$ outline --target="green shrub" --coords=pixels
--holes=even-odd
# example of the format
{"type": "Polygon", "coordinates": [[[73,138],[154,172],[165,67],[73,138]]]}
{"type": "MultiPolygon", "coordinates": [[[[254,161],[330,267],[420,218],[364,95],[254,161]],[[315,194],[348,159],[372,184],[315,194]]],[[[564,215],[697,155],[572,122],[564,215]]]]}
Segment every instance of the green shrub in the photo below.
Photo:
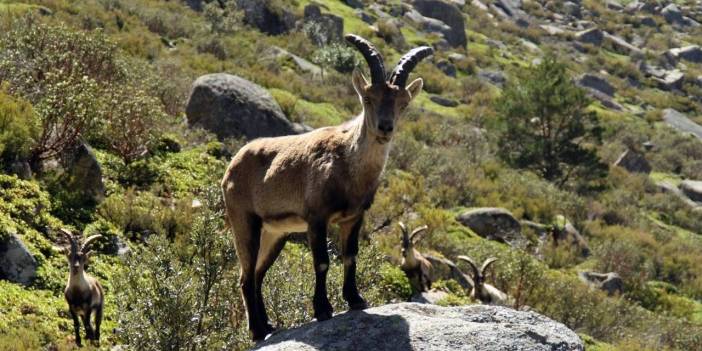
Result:
{"type": "Polygon", "coordinates": [[[37,140],[39,129],[38,119],[30,103],[20,98],[13,97],[8,93],[5,85],[0,85],[0,169],[4,169],[8,167],[11,162],[28,158],[33,145],[37,140]]]}
{"type": "Polygon", "coordinates": [[[351,48],[347,46],[335,43],[334,43],[318,50],[315,54],[314,61],[323,67],[332,68],[340,72],[345,73],[351,72],[358,64],[359,62],[356,56],[356,52],[351,48]]]}

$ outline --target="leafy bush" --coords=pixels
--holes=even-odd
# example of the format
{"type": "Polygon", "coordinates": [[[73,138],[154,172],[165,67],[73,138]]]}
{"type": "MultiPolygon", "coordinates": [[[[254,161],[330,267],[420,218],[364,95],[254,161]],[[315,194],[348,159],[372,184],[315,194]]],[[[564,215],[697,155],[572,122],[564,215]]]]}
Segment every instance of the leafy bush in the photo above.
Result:
{"type": "Polygon", "coordinates": [[[7,91],[7,87],[3,84],[0,88],[0,169],[6,169],[12,161],[26,159],[30,154],[31,149],[38,136],[39,127],[37,117],[30,103],[22,99],[11,96],[7,91]]]}
{"type": "Polygon", "coordinates": [[[240,349],[247,345],[245,328],[233,328],[232,322],[246,320],[241,301],[235,289],[237,278],[234,268],[235,254],[230,235],[222,232],[224,224],[219,192],[213,190],[204,195],[205,205],[196,218],[191,232],[183,237],[181,241],[170,241],[163,236],[155,235],[148,240],[149,245],[129,254],[123,269],[117,276],[115,283],[120,314],[119,323],[121,328],[120,339],[131,347],[142,350],[179,350],[240,349]]]}
{"type": "Polygon", "coordinates": [[[314,57],[314,61],[324,67],[329,67],[343,73],[347,73],[352,71],[357,66],[359,62],[356,56],[356,52],[350,47],[336,43],[325,46],[317,51],[314,57]]]}

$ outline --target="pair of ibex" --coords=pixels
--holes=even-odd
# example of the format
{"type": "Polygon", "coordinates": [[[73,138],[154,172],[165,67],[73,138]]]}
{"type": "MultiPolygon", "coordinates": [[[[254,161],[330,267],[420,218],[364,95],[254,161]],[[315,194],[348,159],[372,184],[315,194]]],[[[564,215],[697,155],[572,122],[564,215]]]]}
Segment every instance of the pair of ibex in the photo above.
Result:
{"type": "MultiPolygon", "coordinates": [[[[431,287],[432,282],[434,278],[432,272],[432,263],[413,246],[420,240],[420,235],[428,229],[426,225],[415,229],[410,233],[406,226],[400,221],[399,224],[402,235],[402,240],[401,251],[402,257],[401,268],[405,273],[409,280],[414,293],[428,291],[431,287]]],[[[498,304],[503,305],[507,303],[509,299],[507,295],[492,285],[486,282],[485,278],[487,269],[498,259],[490,258],[486,260],[480,268],[472,259],[466,256],[458,256],[457,258],[467,262],[471,268],[472,272],[471,280],[472,284],[471,297],[487,304],[498,304]]]]}

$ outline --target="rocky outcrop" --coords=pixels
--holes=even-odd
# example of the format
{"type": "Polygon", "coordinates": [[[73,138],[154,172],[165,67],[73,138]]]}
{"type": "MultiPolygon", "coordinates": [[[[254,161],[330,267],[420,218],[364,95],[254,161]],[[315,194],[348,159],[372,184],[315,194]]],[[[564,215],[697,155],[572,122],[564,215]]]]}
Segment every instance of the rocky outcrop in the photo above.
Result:
{"type": "Polygon", "coordinates": [[[0,241],[0,278],[8,281],[25,285],[29,285],[36,275],[38,264],[36,260],[21,240],[16,234],[10,234],[0,241]]]}
{"type": "Polygon", "coordinates": [[[684,114],[672,108],[667,109],[663,110],[663,119],[665,123],[681,132],[686,133],[692,134],[698,138],[702,139],[702,126],[696,123],[691,120],[684,114]]]}
{"type": "Polygon", "coordinates": [[[288,121],[278,105],[269,93],[264,89],[256,84],[237,76],[223,73],[203,75],[194,82],[186,109],[186,114],[189,125],[203,128],[214,133],[221,139],[232,137],[244,137],[250,139],[262,137],[295,134],[294,126],[288,121]]]}
{"type": "Polygon", "coordinates": [[[584,345],[578,335],[562,324],[533,312],[523,312],[504,307],[495,306],[475,305],[455,307],[442,307],[434,305],[411,303],[403,303],[380,306],[362,311],[352,311],[341,314],[325,322],[312,322],[297,328],[279,332],[257,346],[254,350],[273,351],[352,350],[374,350],[378,351],[415,350],[520,350],[541,351],[552,350],[567,351],[584,350],[584,345]]]}
{"type": "Polygon", "coordinates": [[[614,162],[614,165],[621,167],[632,173],[642,173],[647,174],[651,172],[651,167],[644,155],[633,150],[627,150],[621,154],[619,158],[614,162]]]}
{"type": "Polygon", "coordinates": [[[414,7],[421,15],[439,20],[447,25],[451,29],[448,31],[443,33],[444,37],[451,46],[456,47],[465,47],[467,43],[467,40],[465,32],[465,22],[462,13],[454,4],[439,0],[414,0],[414,7]]]}
{"type": "Polygon", "coordinates": [[[505,84],[507,79],[503,73],[499,71],[489,70],[481,70],[477,75],[479,79],[487,82],[496,86],[501,87],[505,84]]]}
{"type": "Polygon", "coordinates": [[[577,80],[577,84],[582,87],[591,90],[604,94],[608,96],[613,96],[615,92],[615,88],[605,79],[597,75],[591,74],[582,74],[577,80]]]}
{"type": "Polygon", "coordinates": [[[476,208],[465,212],[457,216],[457,221],[466,226],[480,236],[486,238],[509,244],[513,246],[518,246],[522,244],[524,240],[521,230],[521,226],[518,220],[508,211],[502,208],[476,208]]]}
{"type": "Polygon", "coordinates": [[[76,146],[64,150],[61,156],[61,162],[68,177],[68,189],[90,199],[96,203],[100,203],[105,197],[105,188],[102,177],[102,169],[95,155],[90,147],[86,143],[79,142],[76,146]]]}
{"type": "Polygon", "coordinates": [[[277,46],[272,46],[265,50],[262,58],[265,60],[271,60],[287,62],[291,63],[297,72],[310,75],[314,78],[319,78],[322,74],[322,69],[317,65],[305,59],[277,46]]]}
{"type": "Polygon", "coordinates": [[[624,291],[624,283],[622,279],[618,274],[613,272],[607,273],[585,272],[580,272],[578,275],[580,279],[592,288],[605,291],[609,295],[622,294],[624,291]]]}
{"type": "Polygon", "coordinates": [[[598,28],[591,28],[579,32],[575,34],[575,37],[579,42],[586,43],[598,46],[600,45],[604,39],[604,32],[598,28]]]}
{"type": "Polygon", "coordinates": [[[702,202],[702,181],[684,180],[679,185],[680,190],[690,199],[696,202],[702,202]]]}
{"type": "Polygon", "coordinates": [[[674,60],[683,60],[695,63],[702,63],[702,49],[697,45],[691,45],[679,48],[673,48],[666,52],[666,56],[674,60]]]}
{"type": "Polygon", "coordinates": [[[577,85],[587,90],[589,96],[600,101],[605,107],[616,110],[623,110],[623,108],[620,104],[613,100],[613,96],[615,92],[615,88],[605,79],[597,75],[587,73],[580,76],[576,81],[577,85]]]}
{"type": "Polygon", "coordinates": [[[318,46],[323,46],[335,42],[341,42],[343,35],[343,31],[344,25],[343,18],[332,14],[322,13],[318,4],[311,4],[306,6],[305,5],[303,21],[304,21],[305,25],[314,27],[313,31],[308,29],[307,33],[308,37],[318,46]]]}
{"type": "Polygon", "coordinates": [[[244,14],[244,22],[249,25],[254,27],[266,34],[275,35],[283,34],[288,32],[295,26],[295,17],[292,12],[285,8],[276,8],[277,4],[270,0],[236,0],[237,8],[243,10],[244,14]]]}

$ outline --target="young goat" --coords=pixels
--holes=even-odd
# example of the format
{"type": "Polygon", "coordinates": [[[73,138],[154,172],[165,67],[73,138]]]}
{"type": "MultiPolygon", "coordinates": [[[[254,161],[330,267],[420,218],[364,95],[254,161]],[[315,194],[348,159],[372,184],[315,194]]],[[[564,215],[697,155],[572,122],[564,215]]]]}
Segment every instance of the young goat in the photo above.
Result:
{"type": "Polygon", "coordinates": [[[400,226],[402,235],[402,244],[401,251],[402,257],[401,268],[408,278],[412,289],[413,294],[425,292],[431,289],[432,279],[432,264],[418,251],[413,247],[419,239],[419,235],[428,229],[427,225],[414,229],[411,234],[402,221],[397,224],[400,226]]]}
{"type": "Polygon", "coordinates": [[[78,318],[80,316],[82,320],[88,340],[94,340],[99,346],[100,332],[100,326],[102,318],[104,298],[103,290],[99,282],[94,278],[88,275],[85,271],[90,253],[89,247],[91,243],[100,238],[102,235],[94,235],[87,238],[79,248],[79,244],[71,233],[64,229],[60,230],[67,238],[70,243],[70,250],[67,254],[70,265],[70,271],[67,285],[64,292],[65,298],[69,306],[69,310],[74,323],[75,338],[77,346],[82,346],[81,339],[79,331],[80,325],[78,318]],[[90,318],[93,311],[95,314],[95,330],[91,329],[90,318]]]}
{"type": "Polygon", "coordinates": [[[361,52],[370,67],[371,79],[370,84],[359,70],[355,70],[352,77],[353,86],[363,107],[363,112],[355,118],[338,126],[322,128],[300,135],[257,139],[242,147],[232,160],[223,178],[222,185],[227,221],[235,236],[235,245],[241,268],[240,285],[248,317],[248,324],[254,340],[261,340],[275,329],[269,324],[261,291],[264,276],[283,248],[287,233],[307,232],[307,239],[312,252],[316,280],[313,300],[314,316],[319,322],[331,318],[333,312],[327,296],[326,278],[329,262],[327,247],[327,228],[330,223],[337,223],[340,228],[341,253],[344,266],[343,296],[352,309],[363,309],[367,304],[357,291],[355,276],[359,234],[365,211],[371,206],[388,154],[396,122],[409,104],[421,91],[424,82],[419,78],[406,85],[409,74],[419,61],[433,53],[430,47],[416,48],[404,55],[387,80],[382,57],[375,47],[364,39],[354,35],[344,37],[361,52]]]}
{"type": "Polygon", "coordinates": [[[471,297],[478,300],[483,304],[504,305],[508,304],[509,298],[506,294],[495,287],[485,282],[485,272],[498,258],[490,258],[485,261],[480,269],[479,269],[472,259],[466,256],[458,256],[457,258],[467,262],[473,271],[472,277],[473,283],[473,288],[471,292],[471,297]]]}

